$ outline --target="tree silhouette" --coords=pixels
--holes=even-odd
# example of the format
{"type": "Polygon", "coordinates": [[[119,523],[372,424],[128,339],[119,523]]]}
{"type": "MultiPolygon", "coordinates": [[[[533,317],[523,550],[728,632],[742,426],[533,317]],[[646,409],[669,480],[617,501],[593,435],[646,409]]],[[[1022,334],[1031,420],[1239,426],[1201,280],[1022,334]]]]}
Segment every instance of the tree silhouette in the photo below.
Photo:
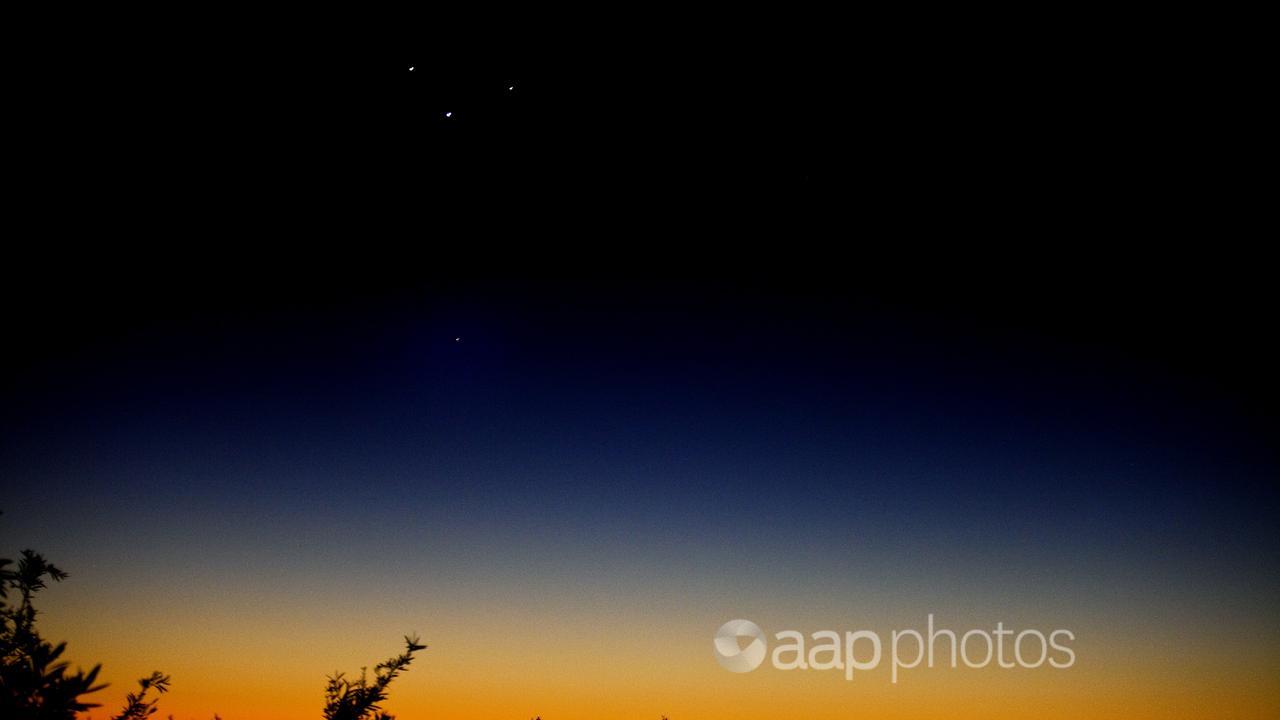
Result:
{"type": "Polygon", "coordinates": [[[0,717],[10,720],[74,720],[77,713],[99,705],[80,700],[80,696],[102,689],[106,684],[95,684],[100,665],[87,672],[68,673],[68,663],[61,658],[66,648],[66,642],[53,645],[41,638],[35,626],[37,612],[33,603],[34,596],[47,587],[47,581],[60,582],[69,575],[33,551],[24,549],[15,569],[12,560],[0,558],[0,717]],[[10,604],[15,595],[18,604],[10,604]]]}
{"type": "MultiPolygon", "coordinates": [[[[107,684],[95,684],[101,665],[96,665],[89,671],[68,672],[68,663],[61,659],[66,647],[66,642],[54,645],[42,639],[36,628],[37,611],[32,599],[51,582],[61,582],[69,575],[32,550],[24,550],[15,567],[13,560],[0,558],[0,720],[76,720],[78,713],[100,706],[83,700],[81,696],[102,690],[107,684]]],[[[380,706],[387,699],[389,684],[409,667],[416,653],[427,648],[414,636],[405,636],[405,651],[377,665],[371,679],[363,668],[358,679],[350,680],[340,671],[328,677],[324,720],[396,720],[380,706]]],[[[169,690],[170,677],[158,671],[138,681],[138,690],[127,694],[125,707],[111,720],[148,720],[157,713],[158,696],[169,690]]]]}
{"type": "Polygon", "coordinates": [[[329,677],[326,693],[325,720],[394,720],[393,716],[381,711],[380,703],[386,700],[388,685],[411,664],[415,653],[428,647],[419,643],[417,636],[405,636],[406,651],[376,666],[372,682],[363,668],[359,680],[348,680],[340,670],[329,677]]]}
{"type": "MultiPolygon", "coordinates": [[[[106,684],[94,684],[102,666],[96,665],[89,671],[68,672],[68,663],[61,659],[67,643],[52,644],[42,639],[36,628],[37,611],[32,599],[51,582],[61,582],[69,575],[34,551],[24,550],[15,567],[13,560],[0,558],[0,720],[76,720],[77,714],[100,705],[82,700],[81,696],[103,689],[106,684]]],[[[405,652],[376,666],[372,679],[362,670],[359,680],[348,680],[340,671],[330,677],[326,689],[325,720],[395,720],[381,709],[381,703],[386,700],[390,683],[409,667],[416,652],[427,648],[415,637],[405,636],[405,652]]],[[[127,695],[124,708],[111,720],[147,720],[157,713],[158,696],[169,690],[170,677],[158,671],[138,681],[138,689],[127,695]]]]}

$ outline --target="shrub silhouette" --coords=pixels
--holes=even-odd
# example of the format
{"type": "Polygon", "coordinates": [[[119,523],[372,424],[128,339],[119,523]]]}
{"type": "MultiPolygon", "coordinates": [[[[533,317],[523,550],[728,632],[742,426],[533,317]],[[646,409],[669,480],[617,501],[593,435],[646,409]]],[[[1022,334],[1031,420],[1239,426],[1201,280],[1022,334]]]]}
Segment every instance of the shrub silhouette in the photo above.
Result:
{"type": "Polygon", "coordinates": [[[42,638],[35,627],[37,612],[33,603],[34,596],[47,587],[47,581],[60,582],[69,575],[33,551],[24,549],[15,569],[11,559],[0,558],[0,716],[8,720],[74,720],[76,713],[99,706],[79,698],[104,688],[106,684],[95,684],[101,665],[96,665],[88,672],[68,673],[68,663],[61,658],[66,648],[66,642],[53,645],[42,638]],[[16,595],[17,604],[11,604],[16,595]]]}
{"type": "Polygon", "coordinates": [[[339,671],[330,676],[326,690],[325,720],[394,720],[393,716],[381,711],[380,704],[386,699],[388,685],[410,665],[416,652],[425,649],[416,636],[405,636],[406,651],[376,666],[372,682],[363,669],[358,680],[349,680],[339,671]]]}

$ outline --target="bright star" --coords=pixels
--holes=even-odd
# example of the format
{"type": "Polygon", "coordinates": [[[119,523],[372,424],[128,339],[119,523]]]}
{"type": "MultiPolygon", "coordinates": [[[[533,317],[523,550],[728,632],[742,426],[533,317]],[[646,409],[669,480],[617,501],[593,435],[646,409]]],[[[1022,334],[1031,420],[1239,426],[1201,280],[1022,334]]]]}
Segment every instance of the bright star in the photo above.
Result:
{"type": "Polygon", "coordinates": [[[410,66],[409,69],[409,71],[413,72],[415,68],[414,66],[410,66]]]}
{"type": "Polygon", "coordinates": [[[449,112],[445,112],[444,115],[447,118],[453,117],[452,116],[453,113],[451,111],[449,112]]]}

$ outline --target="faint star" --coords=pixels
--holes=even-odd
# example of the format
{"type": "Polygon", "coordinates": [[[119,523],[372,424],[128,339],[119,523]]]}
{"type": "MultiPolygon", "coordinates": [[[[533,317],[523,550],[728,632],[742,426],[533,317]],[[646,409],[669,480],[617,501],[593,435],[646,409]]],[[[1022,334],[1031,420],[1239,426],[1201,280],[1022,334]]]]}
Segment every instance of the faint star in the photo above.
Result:
{"type": "Polygon", "coordinates": [[[455,339],[455,343],[462,343],[463,339],[460,337],[456,337],[455,339]]]}

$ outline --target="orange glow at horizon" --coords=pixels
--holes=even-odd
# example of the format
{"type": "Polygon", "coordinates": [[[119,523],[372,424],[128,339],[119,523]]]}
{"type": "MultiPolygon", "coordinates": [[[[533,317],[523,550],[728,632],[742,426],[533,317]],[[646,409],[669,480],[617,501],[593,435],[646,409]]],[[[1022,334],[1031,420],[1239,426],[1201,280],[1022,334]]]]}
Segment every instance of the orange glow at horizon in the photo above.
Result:
{"type": "Polygon", "coordinates": [[[210,600],[186,611],[170,610],[163,622],[147,622],[147,608],[121,611],[128,621],[106,627],[93,613],[72,611],[78,599],[68,585],[50,594],[43,620],[50,638],[71,638],[70,657],[100,660],[111,687],[93,697],[105,706],[88,714],[96,720],[108,717],[137,678],[157,668],[174,676],[173,690],[162,698],[159,717],[208,720],[216,712],[225,720],[305,720],[320,717],[325,675],[339,669],[352,676],[399,651],[399,636],[417,630],[429,646],[394,685],[385,709],[401,719],[430,718],[472,719],[541,717],[545,720],[696,718],[705,720],[844,719],[852,712],[889,720],[1008,718],[1168,720],[1263,718],[1280,706],[1280,683],[1272,672],[1280,654],[1249,641],[1217,646],[1211,632],[1189,625],[1120,627],[1095,617],[1078,618],[1076,667],[1068,669],[905,669],[897,686],[890,683],[887,661],[847,682],[840,671],[778,671],[767,664],[754,672],[737,676],[720,668],[710,652],[715,625],[700,627],[698,618],[669,616],[623,603],[631,611],[619,613],[601,604],[576,604],[559,614],[545,610],[514,611],[493,601],[434,613],[418,627],[401,627],[402,606],[361,616],[357,597],[332,604],[326,625],[326,602],[263,593],[256,604],[246,597],[210,600]]]}

